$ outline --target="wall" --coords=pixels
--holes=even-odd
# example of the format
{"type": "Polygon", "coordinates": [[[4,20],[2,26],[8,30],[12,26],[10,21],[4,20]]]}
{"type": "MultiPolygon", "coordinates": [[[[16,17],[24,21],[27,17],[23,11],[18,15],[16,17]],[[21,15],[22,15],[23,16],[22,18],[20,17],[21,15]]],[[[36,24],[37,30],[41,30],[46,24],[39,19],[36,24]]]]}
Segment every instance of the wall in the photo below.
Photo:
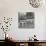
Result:
{"type": "MultiPolygon", "coordinates": [[[[44,29],[45,25],[45,18],[46,12],[45,14],[46,10],[45,5],[44,7],[36,8],[31,7],[28,0],[0,0],[0,18],[4,16],[9,17],[13,17],[13,20],[12,25],[10,31],[7,32],[9,33],[18,40],[26,40],[30,38],[28,37],[32,37],[35,33],[36,34],[38,39],[40,40],[44,40],[45,38],[45,33],[46,35],[45,31],[45,27],[44,29]],[[19,29],[18,26],[18,12],[34,12],[35,14],[35,28],[33,29],[19,29]]],[[[3,38],[4,39],[2,36],[0,36],[0,40],[1,39],[3,38]]],[[[1,30],[0,33],[0,35],[2,35],[1,33],[3,33],[1,30]]]]}

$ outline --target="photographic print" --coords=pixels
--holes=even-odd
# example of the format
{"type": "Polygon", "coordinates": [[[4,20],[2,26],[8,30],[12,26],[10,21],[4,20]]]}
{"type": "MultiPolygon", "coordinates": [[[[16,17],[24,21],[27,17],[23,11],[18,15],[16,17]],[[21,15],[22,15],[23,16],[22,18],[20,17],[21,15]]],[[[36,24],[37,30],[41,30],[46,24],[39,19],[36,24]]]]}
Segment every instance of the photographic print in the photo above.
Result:
{"type": "Polygon", "coordinates": [[[34,12],[27,12],[23,13],[19,12],[18,15],[18,27],[21,28],[34,28],[34,12]]]}

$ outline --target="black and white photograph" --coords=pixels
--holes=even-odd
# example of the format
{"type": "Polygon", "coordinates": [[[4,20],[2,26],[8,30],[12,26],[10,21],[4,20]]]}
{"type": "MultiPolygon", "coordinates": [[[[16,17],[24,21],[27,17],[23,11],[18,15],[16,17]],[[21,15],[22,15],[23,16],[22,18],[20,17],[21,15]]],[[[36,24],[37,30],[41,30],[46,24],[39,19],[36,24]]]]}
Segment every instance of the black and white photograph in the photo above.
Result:
{"type": "Polygon", "coordinates": [[[21,13],[23,12],[18,12],[18,28],[34,28],[34,12],[29,12],[21,13]]]}

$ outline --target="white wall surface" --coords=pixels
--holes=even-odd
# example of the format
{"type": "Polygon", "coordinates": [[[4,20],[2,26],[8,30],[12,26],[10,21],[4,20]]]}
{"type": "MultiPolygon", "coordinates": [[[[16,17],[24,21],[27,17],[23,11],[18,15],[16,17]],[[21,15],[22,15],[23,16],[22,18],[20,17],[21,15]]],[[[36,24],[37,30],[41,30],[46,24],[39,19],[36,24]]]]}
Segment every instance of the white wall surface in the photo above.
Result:
{"type": "MultiPolygon", "coordinates": [[[[35,33],[36,34],[38,39],[41,40],[46,40],[45,36],[46,38],[46,34],[45,31],[46,33],[45,28],[46,27],[45,24],[46,19],[45,21],[46,11],[46,7],[45,9],[46,6],[41,7],[39,8],[35,8],[31,7],[28,0],[0,0],[0,20],[2,16],[3,18],[4,16],[8,17],[12,17],[13,19],[12,25],[10,31],[7,32],[9,33],[18,40],[26,40],[30,38],[28,37],[32,37],[35,33]],[[19,29],[18,26],[18,12],[34,12],[35,14],[35,28],[33,29],[19,29]]],[[[3,36],[2,38],[2,33],[4,32],[0,31],[0,39],[4,38],[3,39],[5,38],[3,36]]]]}

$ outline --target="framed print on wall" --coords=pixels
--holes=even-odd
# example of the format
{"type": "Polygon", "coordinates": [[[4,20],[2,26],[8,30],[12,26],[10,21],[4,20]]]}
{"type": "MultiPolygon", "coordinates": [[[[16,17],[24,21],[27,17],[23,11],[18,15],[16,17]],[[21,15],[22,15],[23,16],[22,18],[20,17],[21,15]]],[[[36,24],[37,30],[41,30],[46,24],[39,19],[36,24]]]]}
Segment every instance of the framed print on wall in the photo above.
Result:
{"type": "Polygon", "coordinates": [[[18,12],[18,27],[21,28],[34,28],[34,12],[29,12],[21,13],[23,12],[18,12]]]}

